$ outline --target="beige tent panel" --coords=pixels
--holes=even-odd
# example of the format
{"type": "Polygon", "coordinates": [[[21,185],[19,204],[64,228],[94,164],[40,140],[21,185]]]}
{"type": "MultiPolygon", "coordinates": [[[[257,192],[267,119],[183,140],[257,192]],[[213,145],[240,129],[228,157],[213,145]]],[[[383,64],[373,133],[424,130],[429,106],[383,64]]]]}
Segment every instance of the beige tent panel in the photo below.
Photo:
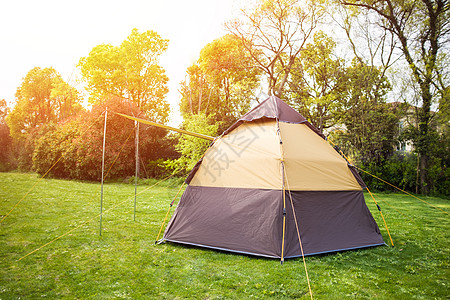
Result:
{"type": "Polygon", "coordinates": [[[323,139],[304,124],[293,124],[280,122],[280,129],[283,141],[283,145],[289,189],[293,190],[312,191],[318,191],[325,190],[329,191],[336,190],[361,190],[361,187],[349,169],[345,160],[323,139]]]}
{"type": "Polygon", "coordinates": [[[282,188],[280,162],[280,150],[279,139],[277,136],[276,123],[273,121],[255,121],[248,123],[244,123],[228,134],[222,137],[215,142],[213,146],[208,149],[198,170],[190,183],[193,186],[226,187],[245,188],[268,189],[278,189],[282,188]]]}
{"type": "MultiPolygon", "coordinates": [[[[277,132],[277,125],[275,120],[261,120],[242,124],[227,135],[219,139],[208,149],[198,170],[190,183],[193,186],[224,187],[282,190],[281,159],[280,141],[277,132]]],[[[356,190],[362,189],[348,168],[345,160],[323,139],[305,125],[280,122],[280,131],[283,142],[282,146],[284,154],[289,189],[307,191],[356,190]]]]}

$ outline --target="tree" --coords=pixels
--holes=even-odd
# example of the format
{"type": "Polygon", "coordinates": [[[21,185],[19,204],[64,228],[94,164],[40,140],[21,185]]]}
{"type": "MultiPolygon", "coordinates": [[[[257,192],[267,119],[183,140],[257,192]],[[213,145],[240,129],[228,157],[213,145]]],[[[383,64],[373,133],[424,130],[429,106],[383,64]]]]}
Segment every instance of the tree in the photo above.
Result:
{"type": "Polygon", "coordinates": [[[6,121],[10,129],[10,134],[14,143],[14,147],[17,151],[16,155],[19,169],[30,170],[32,166],[32,155],[34,148],[34,143],[40,133],[44,133],[47,126],[52,123],[60,122],[79,113],[82,109],[80,102],[80,98],[77,91],[64,82],[60,74],[54,68],[43,68],[35,67],[27,73],[16,92],[16,103],[13,109],[7,116],[6,121]]]}
{"type": "Polygon", "coordinates": [[[402,105],[392,104],[386,103],[386,95],[390,88],[390,85],[382,71],[382,67],[378,68],[363,64],[358,59],[354,59],[352,65],[346,69],[347,85],[347,89],[341,101],[339,117],[339,123],[345,125],[345,130],[336,132],[334,136],[340,139],[340,144],[345,148],[345,152],[352,156],[356,161],[363,164],[372,163],[380,164],[392,154],[397,144],[395,139],[398,135],[398,126],[402,105]]]}
{"type": "Polygon", "coordinates": [[[180,109],[183,115],[189,117],[193,114],[203,113],[207,116],[211,116],[214,122],[220,121],[219,133],[227,128],[233,123],[245,112],[249,109],[251,100],[254,98],[254,91],[258,84],[258,80],[259,70],[253,67],[253,62],[238,39],[231,35],[225,35],[202,48],[199,60],[187,69],[188,80],[182,83],[181,90],[182,97],[180,105],[180,109]]]}
{"type": "Polygon", "coordinates": [[[444,50],[450,31],[450,7],[446,0],[420,0],[416,1],[388,0],[375,1],[367,0],[358,1],[354,0],[339,0],[344,6],[354,7],[369,11],[379,20],[378,26],[389,31],[398,39],[402,53],[411,71],[414,82],[418,85],[422,103],[419,115],[417,132],[414,144],[420,160],[419,167],[421,192],[427,194],[429,190],[428,169],[430,165],[431,126],[432,116],[430,112],[433,99],[445,97],[448,84],[442,78],[439,58],[444,50]]]}
{"type": "MultiPolygon", "coordinates": [[[[210,145],[211,141],[205,140],[195,137],[187,135],[181,135],[175,148],[181,155],[178,159],[165,161],[167,166],[177,172],[183,171],[186,173],[192,170],[196,163],[202,156],[210,145]]],[[[217,135],[220,122],[215,122],[212,115],[207,116],[205,113],[201,112],[200,113],[187,116],[186,115],[183,123],[182,128],[186,130],[195,132],[214,137],[217,135]]]]}
{"type": "Polygon", "coordinates": [[[309,39],[324,14],[324,10],[322,6],[322,1],[274,0],[259,0],[254,8],[248,13],[242,9],[243,19],[230,21],[226,25],[228,31],[240,39],[246,49],[253,59],[256,65],[267,77],[268,91],[269,95],[273,95],[281,97],[296,59],[309,39]]]}
{"type": "Polygon", "coordinates": [[[8,110],[7,103],[5,99],[0,99],[0,123],[4,123],[7,115],[8,115],[8,110]]]}
{"type": "Polygon", "coordinates": [[[55,112],[58,117],[58,120],[64,120],[79,113],[83,110],[81,103],[81,99],[79,93],[76,89],[65,82],[58,76],[54,81],[50,96],[51,100],[52,100],[55,112]]]}
{"type": "Polygon", "coordinates": [[[10,114],[8,115],[7,122],[10,128],[12,138],[18,140],[24,140],[31,131],[48,123],[61,121],[68,117],[76,114],[82,109],[78,93],[75,89],[64,82],[60,74],[54,68],[43,68],[35,67],[27,73],[22,83],[16,92],[16,104],[10,114]]]}
{"type": "Polygon", "coordinates": [[[337,116],[341,109],[341,101],[347,89],[346,72],[343,60],[334,56],[335,42],[321,31],[314,34],[314,42],[309,44],[304,47],[292,68],[290,79],[288,82],[289,89],[285,91],[288,98],[293,106],[314,125],[322,132],[326,129],[335,125],[339,119],[337,116]]]}
{"type": "Polygon", "coordinates": [[[87,57],[82,57],[79,62],[82,76],[91,94],[90,103],[100,103],[105,99],[114,96],[118,99],[126,99],[132,102],[148,117],[155,121],[166,122],[169,114],[169,104],[163,99],[168,92],[167,84],[168,79],[163,68],[158,64],[160,55],[168,48],[168,40],[161,38],[155,31],[148,31],[141,33],[135,28],[127,38],[119,47],[108,44],[102,44],[94,47],[87,57]]]}
{"type": "Polygon", "coordinates": [[[8,109],[6,101],[4,99],[0,99],[0,171],[7,171],[12,169],[12,140],[10,136],[10,131],[8,126],[5,120],[8,114],[8,109]]]}

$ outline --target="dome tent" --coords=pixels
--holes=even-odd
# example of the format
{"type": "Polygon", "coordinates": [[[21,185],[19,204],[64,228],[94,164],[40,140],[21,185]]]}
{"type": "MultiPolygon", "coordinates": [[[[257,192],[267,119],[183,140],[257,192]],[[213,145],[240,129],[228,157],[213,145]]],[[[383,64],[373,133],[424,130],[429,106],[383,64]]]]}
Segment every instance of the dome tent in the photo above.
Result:
{"type": "Polygon", "coordinates": [[[363,192],[365,185],[356,170],[326,142],[325,137],[301,115],[277,97],[270,97],[241,118],[212,143],[186,179],[187,187],[164,233],[163,240],[209,248],[281,259],[302,256],[299,238],[303,247],[303,255],[309,255],[374,246],[385,244],[378,227],[365,203],[363,192]]]}

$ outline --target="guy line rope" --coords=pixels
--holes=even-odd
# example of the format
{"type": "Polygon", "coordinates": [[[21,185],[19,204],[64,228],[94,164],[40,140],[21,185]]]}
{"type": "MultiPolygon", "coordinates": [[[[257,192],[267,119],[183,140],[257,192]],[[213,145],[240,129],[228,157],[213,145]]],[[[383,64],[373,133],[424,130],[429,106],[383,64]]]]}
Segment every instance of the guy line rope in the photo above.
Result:
{"type": "MultiPolygon", "coordinates": [[[[74,228],[59,236],[50,241],[34,250],[25,255],[18,259],[18,261],[19,261],[29,256],[47,246],[67,235],[79,228],[91,222],[96,219],[101,215],[99,214],[98,214],[93,217],[83,222],[74,228]]],[[[174,173],[170,175],[157,182],[144,190],[138,193],[139,196],[141,194],[156,186],[162,182],[172,177],[178,173],[174,173]]],[[[125,200],[104,211],[103,214],[107,213],[128,201],[134,198],[134,194],[133,197],[128,198],[125,200]]]]}
{"type": "MultiPolygon", "coordinates": [[[[1,224],[9,215],[10,215],[12,211],[14,211],[21,202],[31,193],[41,180],[45,178],[46,176],[67,153],[68,152],[64,152],[58,159],[35,183],[27,192],[13,207],[0,221],[1,224]]],[[[74,143],[78,143],[78,142],[88,131],[100,118],[103,114],[105,112],[102,112],[90,125],[75,141],[74,143]]]]}

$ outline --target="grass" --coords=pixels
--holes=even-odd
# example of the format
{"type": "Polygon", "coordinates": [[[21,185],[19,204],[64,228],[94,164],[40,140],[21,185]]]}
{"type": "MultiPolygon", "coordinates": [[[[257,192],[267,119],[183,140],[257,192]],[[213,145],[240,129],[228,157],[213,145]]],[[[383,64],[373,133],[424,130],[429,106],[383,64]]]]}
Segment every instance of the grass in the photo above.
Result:
{"type": "MultiPolygon", "coordinates": [[[[136,220],[133,222],[134,185],[124,183],[105,184],[104,210],[110,209],[119,203],[125,202],[103,215],[103,231],[100,237],[98,220],[100,184],[44,179],[22,201],[0,225],[0,299],[31,299],[42,298],[65,299],[104,299],[108,298],[141,299],[249,299],[253,298],[310,299],[302,259],[287,260],[281,267],[279,260],[259,258],[173,244],[154,245],[155,240],[169,204],[179,188],[179,181],[165,182],[144,192],[150,183],[139,187],[136,220]],[[77,229],[28,256],[24,256],[78,226],[77,229]]],[[[449,215],[408,196],[396,194],[375,194],[384,214],[396,247],[385,246],[306,258],[314,299],[447,299],[450,294],[449,249],[449,215]]],[[[0,173],[0,216],[6,215],[39,178],[34,174],[0,173]]],[[[389,240],[379,213],[370,197],[366,197],[368,206],[379,225],[385,241],[389,240]]],[[[450,200],[425,196],[425,200],[445,211],[450,213],[450,200]]]]}

